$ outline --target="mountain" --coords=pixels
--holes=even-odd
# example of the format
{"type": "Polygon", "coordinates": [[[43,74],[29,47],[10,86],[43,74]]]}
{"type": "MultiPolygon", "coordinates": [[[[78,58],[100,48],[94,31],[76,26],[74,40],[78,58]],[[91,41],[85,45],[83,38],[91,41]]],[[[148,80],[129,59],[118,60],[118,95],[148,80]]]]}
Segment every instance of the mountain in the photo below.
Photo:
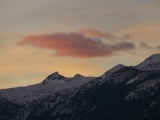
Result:
{"type": "Polygon", "coordinates": [[[31,102],[40,98],[46,97],[47,96],[60,90],[62,90],[64,89],[78,87],[83,85],[94,79],[94,77],[85,77],[79,74],[77,74],[73,77],[68,78],[61,75],[57,72],[54,72],[54,73],[50,75],[40,83],[37,84],[24,87],[19,87],[15,88],[5,89],[0,91],[0,96],[12,102],[13,103],[21,105],[25,104],[29,102],[31,102]]]}
{"type": "Polygon", "coordinates": [[[160,54],[154,54],[152,55],[145,60],[141,63],[139,65],[135,66],[136,68],[144,71],[146,70],[147,71],[160,70],[160,54]]]}
{"type": "Polygon", "coordinates": [[[0,120],[160,120],[160,65],[159,67],[160,59],[160,54],[156,54],[149,57],[137,66],[125,66],[121,64],[117,65],[100,76],[98,77],[86,77],[82,75],[77,74],[73,77],[68,78],[56,72],[50,75],[40,83],[34,85],[22,87],[0,90],[0,120]]]}

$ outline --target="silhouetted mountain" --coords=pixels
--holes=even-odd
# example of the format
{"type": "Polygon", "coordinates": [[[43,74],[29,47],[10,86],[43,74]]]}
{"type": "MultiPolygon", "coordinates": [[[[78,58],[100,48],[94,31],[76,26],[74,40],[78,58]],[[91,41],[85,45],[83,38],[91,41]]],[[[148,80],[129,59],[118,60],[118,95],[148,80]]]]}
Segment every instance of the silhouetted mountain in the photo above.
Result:
{"type": "Polygon", "coordinates": [[[69,78],[63,76],[56,72],[47,77],[43,82],[35,85],[23,87],[16,88],[6,89],[0,91],[0,120],[65,120],[160,120],[160,54],[156,54],[151,56],[144,61],[138,65],[134,67],[128,67],[120,64],[114,67],[99,77],[87,77],[77,74],[73,77],[69,78]]]}

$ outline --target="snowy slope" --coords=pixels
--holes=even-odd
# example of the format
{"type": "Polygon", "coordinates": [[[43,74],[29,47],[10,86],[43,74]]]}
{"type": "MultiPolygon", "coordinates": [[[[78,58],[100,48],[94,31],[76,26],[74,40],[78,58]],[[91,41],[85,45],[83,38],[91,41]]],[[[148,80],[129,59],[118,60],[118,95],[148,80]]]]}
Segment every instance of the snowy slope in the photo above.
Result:
{"type": "MultiPolygon", "coordinates": [[[[68,88],[73,88],[82,86],[87,83],[97,78],[93,77],[86,77],[79,74],[77,74],[73,77],[66,77],[62,75],[61,76],[58,72],[54,72],[54,73],[50,75],[44,80],[40,83],[37,84],[24,87],[20,87],[2,90],[0,90],[0,95],[4,98],[14,103],[22,104],[26,104],[27,102],[31,102],[34,100],[45,97],[52,93],[68,88]]],[[[147,71],[160,70],[160,54],[155,54],[148,57],[148,58],[138,65],[133,68],[135,68],[143,71],[147,71]]],[[[96,81],[98,82],[94,82],[94,86],[95,85],[99,83],[103,84],[103,81],[104,83],[107,78],[109,83],[110,80],[111,82],[110,76],[112,77],[114,73],[124,68],[126,68],[128,67],[121,64],[119,64],[114,67],[106,72],[101,76],[99,77],[102,79],[97,79],[96,81]]],[[[128,76],[127,72],[126,70],[126,74],[123,74],[115,75],[113,79],[112,78],[112,82],[117,83],[118,83],[124,80],[125,79],[120,79],[124,77],[124,76],[128,76]]],[[[142,74],[139,74],[128,81],[127,84],[131,84],[132,82],[139,81],[139,79],[143,76],[144,78],[146,74],[142,74]]]]}
{"type": "Polygon", "coordinates": [[[143,62],[136,66],[134,67],[140,70],[144,70],[143,71],[145,70],[147,71],[150,70],[148,71],[156,70],[160,70],[160,54],[154,54],[152,55],[145,60],[143,62]]]}
{"type": "Polygon", "coordinates": [[[60,76],[58,72],[55,72],[49,76],[42,82],[38,84],[28,86],[24,87],[13,88],[9,89],[5,89],[0,91],[1,96],[6,99],[14,103],[22,104],[26,104],[27,102],[31,102],[39,98],[43,98],[54,92],[68,88],[78,87],[81,86],[94,79],[94,77],[85,77],[79,74],[77,74],[73,77],[69,78],[67,78],[61,75],[60,76]]]}
{"type": "Polygon", "coordinates": [[[121,64],[119,64],[115,66],[108,71],[104,73],[101,77],[103,78],[107,78],[108,77],[112,74],[123,68],[127,67],[121,64]]]}
{"type": "Polygon", "coordinates": [[[139,98],[143,96],[148,96],[156,94],[153,92],[157,90],[158,90],[160,83],[160,79],[154,79],[156,80],[152,80],[144,82],[144,83],[139,85],[132,91],[126,96],[125,100],[130,100],[128,101],[139,98]]]}

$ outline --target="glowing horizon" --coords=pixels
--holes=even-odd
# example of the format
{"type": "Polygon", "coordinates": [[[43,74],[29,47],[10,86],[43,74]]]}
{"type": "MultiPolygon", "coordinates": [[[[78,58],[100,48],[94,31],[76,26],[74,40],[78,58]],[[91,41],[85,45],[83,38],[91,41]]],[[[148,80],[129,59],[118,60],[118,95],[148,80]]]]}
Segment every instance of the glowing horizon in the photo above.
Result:
{"type": "Polygon", "coordinates": [[[115,0],[95,0],[89,1],[83,0],[79,1],[71,0],[65,1],[59,0],[29,0],[25,1],[19,0],[11,1],[13,0],[2,0],[0,3],[0,17],[1,21],[0,36],[0,53],[1,57],[0,64],[1,67],[0,72],[0,89],[13,87],[24,86],[41,82],[44,79],[50,74],[56,71],[65,76],[73,76],[77,73],[87,76],[99,76],[111,68],[118,64],[131,65],[136,65],[143,61],[144,59],[152,54],[160,53],[160,6],[159,8],[160,2],[157,0],[148,1],[138,0],[133,1],[123,0],[119,1],[115,0]]]}

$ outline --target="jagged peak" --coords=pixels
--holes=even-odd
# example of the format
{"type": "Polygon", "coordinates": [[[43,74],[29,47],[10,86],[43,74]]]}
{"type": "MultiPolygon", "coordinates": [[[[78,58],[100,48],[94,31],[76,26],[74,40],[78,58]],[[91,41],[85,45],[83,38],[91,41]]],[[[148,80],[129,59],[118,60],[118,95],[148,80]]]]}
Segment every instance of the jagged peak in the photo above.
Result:
{"type": "Polygon", "coordinates": [[[48,80],[56,80],[54,79],[59,80],[66,78],[62,75],[60,75],[57,71],[53,73],[46,78],[48,80]]]}
{"type": "Polygon", "coordinates": [[[118,68],[125,67],[125,65],[121,64],[119,64],[113,67],[114,68],[118,68]]]}
{"type": "Polygon", "coordinates": [[[57,75],[57,78],[60,74],[56,71],[53,73],[51,74],[54,75],[56,77],[57,75]]]}
{"type": "Polygon", "coordinates": [[[74,78],[83,77],[85,77],[83,75],[76,73],[78,74],[74,75],[74,78]]]}

